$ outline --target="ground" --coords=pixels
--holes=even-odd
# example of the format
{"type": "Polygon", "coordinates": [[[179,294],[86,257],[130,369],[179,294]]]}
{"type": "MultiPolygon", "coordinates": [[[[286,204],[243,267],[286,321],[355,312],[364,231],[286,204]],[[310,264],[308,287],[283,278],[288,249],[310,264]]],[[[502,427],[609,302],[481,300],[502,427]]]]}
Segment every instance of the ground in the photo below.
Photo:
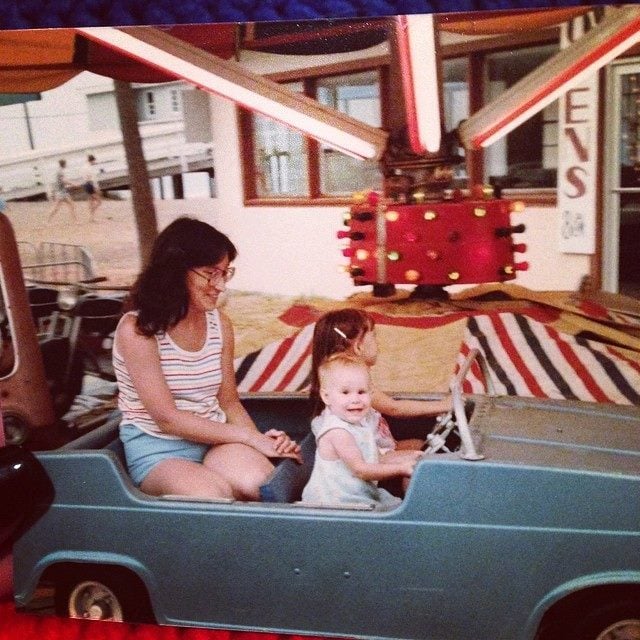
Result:
{"type": "MultiPolygon", "coordinates": [[[[49,202],[27,203],[10,202],[6,212],[11,221],[18,240],[36,245],[44,241],[84,245],[92,255],[96,273],[107,277],[110,285],[130,285],[139,269],[137,237],[133,219],[131,202],[107,199],[98,210],[96,222],[89,221],[88,208],[86,202],[76,202],[77,221],[73,221],[67,209],[63,206],[50,224],[47,220],[51,206],[49,202]]],[[[381,357],[375,373],[379,384],[389,390],[408,391],[443,391],[447,389],[460,339],[456,332],[452,333],[452,340],[439,340],[428,348],[429,354],[416,358],[416,351],[424,353],[418,329],[399,332],[392,327],[380,326],[378,332],[381,345],[381,357]]],[[[267,296],[230,289],[225,309],[233,321],[236,339],[236,356],[244,355],[291,334],[296,328],[279,320],[280,315],[294,305],[309,305],[316,309],[324,310],[352,304],[364,305],[374,310],[379,309],[380,300],[360,295],[357,300],[340,301],[302,297],[267,296]]],[[[184,205],[177,201],[158,201],[156,205],[159,228],[163,227],[176,217],[184,213],[184,205]]],[[[433,307],[429,302],[413,303],[406,302],[391,309],[386,303],[386,313],[419,314],[422,308],[433,307]]]]}

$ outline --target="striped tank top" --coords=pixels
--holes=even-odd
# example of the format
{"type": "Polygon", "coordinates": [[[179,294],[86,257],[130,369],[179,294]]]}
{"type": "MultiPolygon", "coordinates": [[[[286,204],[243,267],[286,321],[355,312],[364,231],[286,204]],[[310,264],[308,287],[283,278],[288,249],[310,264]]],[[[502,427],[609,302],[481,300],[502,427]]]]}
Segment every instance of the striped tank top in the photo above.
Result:
{"type": "MultiPolygon", "coordinates": [[[[188,351],[179,347],[166,332],[156,336],[160,358],[161,367],[177,408],[214,421],[225,422],[226,416],[219,404],[217,396],[222,380],[222,335],[220,319],[218,310],[207,311],[207,333],[203,347],[197,351],[188,351]]],[[[132,382],[122,357],[114,345],[113,352],[113,362],[118,388],[118,406],[122,414],[121,424],[131,424],[151,435],[168,439],[181,439],[177,436],[164,433],[153,420],[144,407],[132,382]]]]}

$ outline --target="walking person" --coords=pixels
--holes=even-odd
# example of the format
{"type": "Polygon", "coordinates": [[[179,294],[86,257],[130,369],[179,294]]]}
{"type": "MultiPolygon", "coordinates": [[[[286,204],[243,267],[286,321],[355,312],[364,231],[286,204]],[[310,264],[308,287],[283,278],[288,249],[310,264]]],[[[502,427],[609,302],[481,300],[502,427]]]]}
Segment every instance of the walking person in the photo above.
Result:
{"type": "Polygon", "coordinates": [[[102,197],[97,178],[97,174],[95,166],[96,159],[94,155],[88,154],[84,170],[84,178],[83,189],[87,195],[89,206],[90,221],[95,221],[95,213],[102,201],[102,197]]]}
{"type": "Polygon", "coordinates": [[[65,159],[59,159],[58,164],[59,166],[56,175],[54,185],[53,196],[55,203],[48,217],[48,222],[50,223],[59,210],[63,202],[67,206],[74,222],[77,220],[75,209],[75,205],[71,197],[70,188],[73,186],[67,178],[66,169],[67,164],[65,159]]]}

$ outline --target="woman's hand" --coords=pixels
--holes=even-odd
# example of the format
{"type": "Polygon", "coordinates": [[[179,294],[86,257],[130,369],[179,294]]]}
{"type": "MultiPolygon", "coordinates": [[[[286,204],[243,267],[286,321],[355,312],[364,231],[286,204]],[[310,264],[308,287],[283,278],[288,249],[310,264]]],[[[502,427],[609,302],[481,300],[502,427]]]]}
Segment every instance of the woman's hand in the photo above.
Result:
{"type": "Polygon", "coordinates": [[[272,429],[265,433],[266,436],[273,438],[276,442],[276,448],[279,453],[300,453],[300,447],[298,443],[290,438],[284,431],[272,429]]]}
{"type": "Polygon", "coordinates": [[[301,463],[300,446],[294,441],[284,432],[279,430],[272,429],[264,433],[256,433],[251,439],[248,444],[265,455],[270,458],[277,458],[282,457],[291,458],[301,463]]]}

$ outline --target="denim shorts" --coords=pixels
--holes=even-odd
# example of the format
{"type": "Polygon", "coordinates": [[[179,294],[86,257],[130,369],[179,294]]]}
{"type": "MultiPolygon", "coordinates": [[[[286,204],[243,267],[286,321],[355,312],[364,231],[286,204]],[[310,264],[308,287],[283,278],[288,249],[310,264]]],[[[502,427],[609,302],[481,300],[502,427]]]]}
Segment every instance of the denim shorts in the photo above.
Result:
{"type": "Polygon", "coordinates": [[[120,429],[120,438],[123,443],[129,473],[135,485],[139,486],[154,466],[163,460],[171,458],[180,458],[201,463],[211,446],[180,439],[169,439],[152,436],[142,431],[133,424],[121,424],[120,429]]]}

